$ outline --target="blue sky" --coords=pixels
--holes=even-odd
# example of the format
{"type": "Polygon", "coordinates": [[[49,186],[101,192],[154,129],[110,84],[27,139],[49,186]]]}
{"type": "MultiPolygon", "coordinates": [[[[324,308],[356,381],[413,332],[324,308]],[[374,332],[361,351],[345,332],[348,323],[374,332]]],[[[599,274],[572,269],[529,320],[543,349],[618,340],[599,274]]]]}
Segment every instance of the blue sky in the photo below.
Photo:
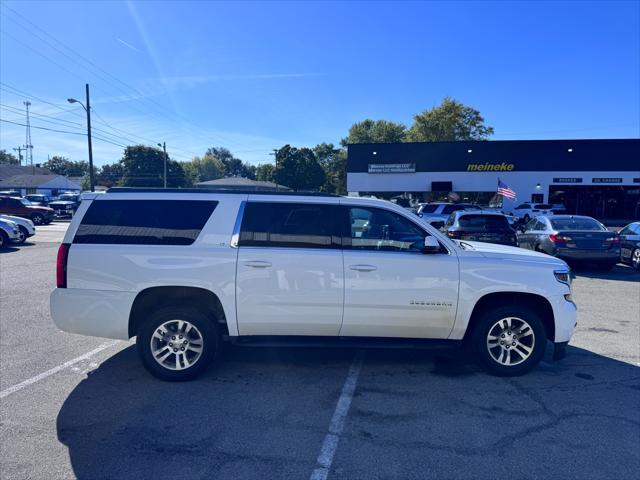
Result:
{"type": "MultiPolygon", "coordinates": [[[[311,146],[323,141],[338,143],[352,123],[368,118],[393,120],[410,125],[413,114],[438,104],[447,95],[479,109],[495,132],[493,139],[621,138],[640,137],[640,1],[630,2],[293,2],[28,2],[3,1],[0,5],[0,118],[24,124],[23,99],[31,97],[32,125],[78,133],[85,127],[82,107],[65,103],[67,97],[83,98],[85,81],[91,85],[95,133],[94,156],[97,166],[121,158],[123,144],[167,142],[169,154],[181,161],[202,153],[210,146],[225,146],[242,159],[255,163],[272,161],[269,151],[282,145],[311,146]]],[[[32,129],[34,162],[46,161],[47,155],[62,154],[73,159],[86,159],[86,139],[80,135],[32,129]]],[[[24,127],[2,121],[0,125],[0,150],[24,145],[24,127]]]]}

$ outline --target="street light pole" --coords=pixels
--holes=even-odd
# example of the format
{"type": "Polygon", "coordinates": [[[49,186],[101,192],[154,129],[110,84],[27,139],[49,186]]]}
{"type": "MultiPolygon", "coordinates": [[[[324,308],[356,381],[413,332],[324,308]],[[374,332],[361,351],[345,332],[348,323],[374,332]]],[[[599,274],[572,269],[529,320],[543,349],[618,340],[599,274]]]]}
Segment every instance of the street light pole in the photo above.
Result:
{"type": "Polygon", "coordinates": [[[159,143],[157,144],[159,147],[162,146],[164,155],[163,160],[164,158],[164,187],[166,190],[167,186],[167,158],[166,145],[166,141],[161,144],[159,143]]]}
{"type": "Polygon", "coordinates": [[[87,130],[88,144],[89,166],[90,191],[95,191],[95,184],[93,163],[92,148],[91,125],[90,108],[90,104],[89,85],[87,82],[86,87],[86,105],[79,101],[73,98],[69,98],[66,100],[70,103],[78,103],[85,109],[87,116],[87,130]]]}

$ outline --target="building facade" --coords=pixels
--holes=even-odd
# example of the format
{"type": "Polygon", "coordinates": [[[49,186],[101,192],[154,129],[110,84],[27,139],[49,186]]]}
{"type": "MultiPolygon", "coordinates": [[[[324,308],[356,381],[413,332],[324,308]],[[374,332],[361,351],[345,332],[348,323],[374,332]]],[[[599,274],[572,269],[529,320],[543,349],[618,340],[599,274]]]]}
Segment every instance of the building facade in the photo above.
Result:
{"type": "Polygon", "coordinates": [[[564,205],[569,213],[588,215],[605,219],[640,219],[640,139],[604,139],[600,140],[544,140],[478,141],[348,145],[347,190],[351,193],[389,198],[402,198],[423,201],[431,201],[449,199],[482,203],[494,202],[499,179],[518,194],[515,200],[504,199],[505,210],[526,201],[564,205]]]}

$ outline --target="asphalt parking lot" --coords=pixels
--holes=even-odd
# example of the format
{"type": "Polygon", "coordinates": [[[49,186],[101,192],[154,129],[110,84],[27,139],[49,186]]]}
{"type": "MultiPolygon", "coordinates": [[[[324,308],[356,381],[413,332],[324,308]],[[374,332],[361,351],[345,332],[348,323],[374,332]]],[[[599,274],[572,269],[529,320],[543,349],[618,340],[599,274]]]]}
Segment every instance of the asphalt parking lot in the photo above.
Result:
{"type": "Polygon", "coordinates": [[[573,295],[579,307],[578,328],[564,361],[552,363],[550,347],[542,365],[528,376],[506,379],[488,376],[461,358],[457,350],[367,350],[226,348],[218,362],[198,381],[182,384],[161,383],[145,372],[138,361],[134,343],[84,337],[58,332],[49,318],[48,295],[55,285],[55,251],[67,224],[57,223],[39,229],[34,241],[0,254],[0,469],[2,479],[263,478],[425,479],[533,478],[637,479],[640,462],[640,274],[620,264],[612,272],[577,271],[573,295]]]}

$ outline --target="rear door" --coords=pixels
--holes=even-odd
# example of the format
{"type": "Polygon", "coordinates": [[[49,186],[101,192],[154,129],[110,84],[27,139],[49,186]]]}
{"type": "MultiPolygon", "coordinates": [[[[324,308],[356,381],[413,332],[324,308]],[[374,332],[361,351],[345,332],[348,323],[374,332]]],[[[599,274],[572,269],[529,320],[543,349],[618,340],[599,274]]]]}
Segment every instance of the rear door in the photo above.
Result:
{"type": "Polygon", "coordinates": [[[427,338],[447,338],[453,326],[457,305],[459,277],[457,256],[443,247],[442,253],[423,254],[421,248],[428,233],[420,226],[399,213],[383,208],[345,205],[346,237],[344,242],[345,292],[344,318],[340,336],[353,336],[427,338]]]}
{"type": "Polygon", "coordinates": [[[314,335],[337,336],[342,322],[344,287],[343,263],[338,219],[339,208],[337,199],[323,199],[323,203],[309,203],[293,201],[268,201],[256,194],[246,203],[239,233],[236,290],[238,328],[240,335],[314,335]]]}

